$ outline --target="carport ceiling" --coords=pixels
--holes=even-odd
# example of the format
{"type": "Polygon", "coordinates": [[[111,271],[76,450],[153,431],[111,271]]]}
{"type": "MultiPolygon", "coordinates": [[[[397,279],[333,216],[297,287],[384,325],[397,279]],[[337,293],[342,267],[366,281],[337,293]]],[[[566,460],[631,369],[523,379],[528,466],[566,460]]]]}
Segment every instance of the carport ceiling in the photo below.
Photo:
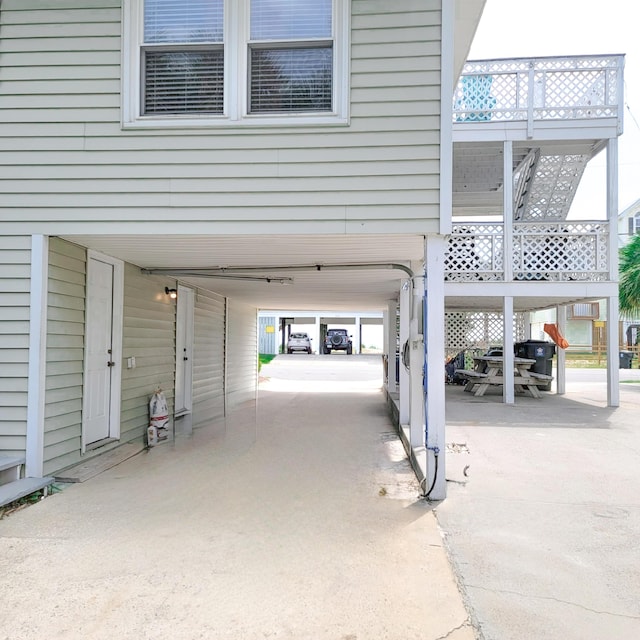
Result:
{"type": "Polygon", "coordinates": [[[397,298],[401,283],[408,275],[402,271],[385,267],[378,269],[312,270],[295,270],[296,266],[344,264],[401,264],[409,266],[410,261],[422,261],[425,239],[422,235],[310,236],[283,235],[279,236],[197,235],[169,236],[111,235],[83,236],[63,236],[67,240],[125,261],[144,269],[159,268],[212,268],[265,267],[257,271],[246,271],[251,277],[292,278],[292,284],[230,278],[200,278],[189,276],[166,276],[163,280],[175,280],[224,295],[262,309],[339,310],[379,311],[387,308],[388,300],[397,298]]]}

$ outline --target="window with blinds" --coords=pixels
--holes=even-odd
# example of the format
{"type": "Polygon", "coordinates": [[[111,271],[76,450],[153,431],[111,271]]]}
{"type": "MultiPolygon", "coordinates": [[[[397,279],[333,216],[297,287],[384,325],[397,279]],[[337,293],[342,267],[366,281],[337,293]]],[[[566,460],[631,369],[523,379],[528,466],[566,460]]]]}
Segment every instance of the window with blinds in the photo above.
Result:
{"type": "Polygon", "coordinates": [[[329,124],[348,124],[349,94],[349,74],[350,0],[123,0],[123,13],[125,17],[122,108],[124,126],[205,126],[282,124],[286,115],[288,125],[329,124]]]}
{"type": "Polygon", "coordinates": [[[333,111],[333,51],[332,0],[250,0],[249,82],[249,113],[272,113],[333,111]]]}
{"type": "Polygon", "coordinates": [[[224,0],[144,0],[143,46],[141,52],[143,85],[142,115],[207,113],[222,114],[224,110],[224,0]]]}

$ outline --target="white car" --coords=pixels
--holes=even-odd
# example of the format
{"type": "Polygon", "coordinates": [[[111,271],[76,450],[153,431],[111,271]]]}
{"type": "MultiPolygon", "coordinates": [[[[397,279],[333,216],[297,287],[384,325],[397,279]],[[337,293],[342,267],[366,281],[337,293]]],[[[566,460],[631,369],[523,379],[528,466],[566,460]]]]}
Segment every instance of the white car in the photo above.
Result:
{"type": "Polygon", "coordinates": [[[307,333],[301,332],[297,332],[291,334],[287,343],[287,353],[289,354],[300,351],[310,354],[312,354],[311,340],[307,333]]]}

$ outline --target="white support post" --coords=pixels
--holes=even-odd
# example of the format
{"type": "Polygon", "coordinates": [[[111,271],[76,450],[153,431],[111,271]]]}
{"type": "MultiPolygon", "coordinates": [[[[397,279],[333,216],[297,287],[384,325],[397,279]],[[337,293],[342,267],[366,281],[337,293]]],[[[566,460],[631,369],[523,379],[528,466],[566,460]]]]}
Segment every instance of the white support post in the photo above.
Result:
{"type": "MultiPolygon", "coordinates": [[[[410,379],[409,374],[402,361],[401,355],[403,346],[409,338],[411,317],[410,313],[412,293],[412,282],[409,280],[405,280],[402,285],[400,293],[400,331],[399,340],[400,352],[399,375],[399,419],[400,425],[408,425],[410,417],[410,379]]],[[[393,364],[395,368],[395,353],[393,364]]]]}
{"type": "Polygon", "coordinates": [[[388,378],[387,387],[389,393],[397,393],[397,386],[395,372],[395,359],[397,339],[396,314],[397,302],[391,299],[388,303],[388,310],[384,315],[386,323],[386,341],[388,346],[386,351],[387,357],[387,364],[388,378]]]}
{"type": "Polygon", "coordinates": [[[503,388],[503,401],[507,404],[515,404],[514,376],[514,337],[513,324],[514,316],[513,297],[506,295],[503,299],[503,377],[504,381],[503,388]]]}
{"type": "Polygon", "coordinates": [[[618,296],[610,296],[606,299],[607,307],[607,328],[606,328],[607,340],[607,406],[612,407],[618,407],[620,403],[619,392],[619,300],[618,296]]]}
{"type": "Polygon", "coordinates": [[[610,279],[612,283],[612,294],[607,299],[607,406],[615,407],[619,406],[619,327],[618,266],[618,241],[616,232],[617,226],[618,204],[618,138],[611,138],[607,144],[606,168],[607,184],[607,218],[609,226],[609,257],[610,279]]]}
{"type": "Polygon", "coordinates": [[[425,323],[426,331],[425,339],[427,347],[426,378],[427,376],[425,409],[427,459],[426,470],[426,491],[433,485],[429,498],[435,500],[443,500],[446,496],[445,461],[446,445],[445,414],[445,386],[444,373],[445,351],[444,347],[445,339],[444,261],[446,246],[445,236],[430,236],[426,240],[426,319],[425,323]],[[436,454],[437,456],[437,476],[436,473],[436,454]]]}
{"type": "Polygon", "coordinates": [[[513,282],[513,263],[512,259],[513,253],[513,180],[512,176],[513,172],[513,145],[512,141],[508,140],[503,143],[503,230],[504,234],[503,243],[503,262],[504,278],[505,282],[513,282]]]}
{"type": "MultiPolygon", "coordinates": [[[[566,350],[558,347],[556,349],[557,358],[556,379],[556,388],[557,394],[562,395],[566,394],[566,350]]],[[[564,304],[556,308],[556,317],[558,329],[562,336],[566,336],[567,316],[567,308],[564,304]]]]}
{"type": "Polygon", "coordinates": [[[424,295],[424,279],[422,275],[424,271],[424,265],[418,262],[413,262],[411,266],[414,273],[411,304],[411,316],[409,337],[410,391],[409,441],[411,448],[416,449],[424,446],[424,408],[423,375],[424,350],[422,330],[422,302],[424,295]]]}
{"type": "Polygon", "coordinates": [[[44,422],[45,400],[46,360],[47,292],[48,288],[48,254],[49,242],[48,237],[41,235],[33,235],[31,243],[31,251],[29,343],[28,385],[26,439],[26,477],[44,477],[44,422]]]}

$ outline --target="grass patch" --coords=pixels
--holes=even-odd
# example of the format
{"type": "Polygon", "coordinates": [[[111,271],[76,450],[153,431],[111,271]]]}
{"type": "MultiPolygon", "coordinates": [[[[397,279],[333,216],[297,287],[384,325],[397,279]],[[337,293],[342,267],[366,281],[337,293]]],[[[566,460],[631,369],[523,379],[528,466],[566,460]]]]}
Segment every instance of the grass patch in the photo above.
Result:
{"type": "Polygon", "coordinates": [[[259,372],[263,364],[267,364],[268,363],[276,357],[276,355],[274,354],[259,354],[258,365],[259,372]]]}
{"type": "Polygon", "coordinates": [[[17,500],[0,507],[0,520],[12,514],[38,502],[55,493],[59,493],[62,489],[53,483],[46,488],[40,489],[17,500]]]}
{"type": "MultiPolygon", "coordinates": [[[[606,368],[607,354],[603,352],[599,354],[590,352],[584,353],[566,352],[566,364],[567,368],[606,368]]],[[[638,357],[635,353],[632,362],[632,368],[638,368],[638,357]]]]}

